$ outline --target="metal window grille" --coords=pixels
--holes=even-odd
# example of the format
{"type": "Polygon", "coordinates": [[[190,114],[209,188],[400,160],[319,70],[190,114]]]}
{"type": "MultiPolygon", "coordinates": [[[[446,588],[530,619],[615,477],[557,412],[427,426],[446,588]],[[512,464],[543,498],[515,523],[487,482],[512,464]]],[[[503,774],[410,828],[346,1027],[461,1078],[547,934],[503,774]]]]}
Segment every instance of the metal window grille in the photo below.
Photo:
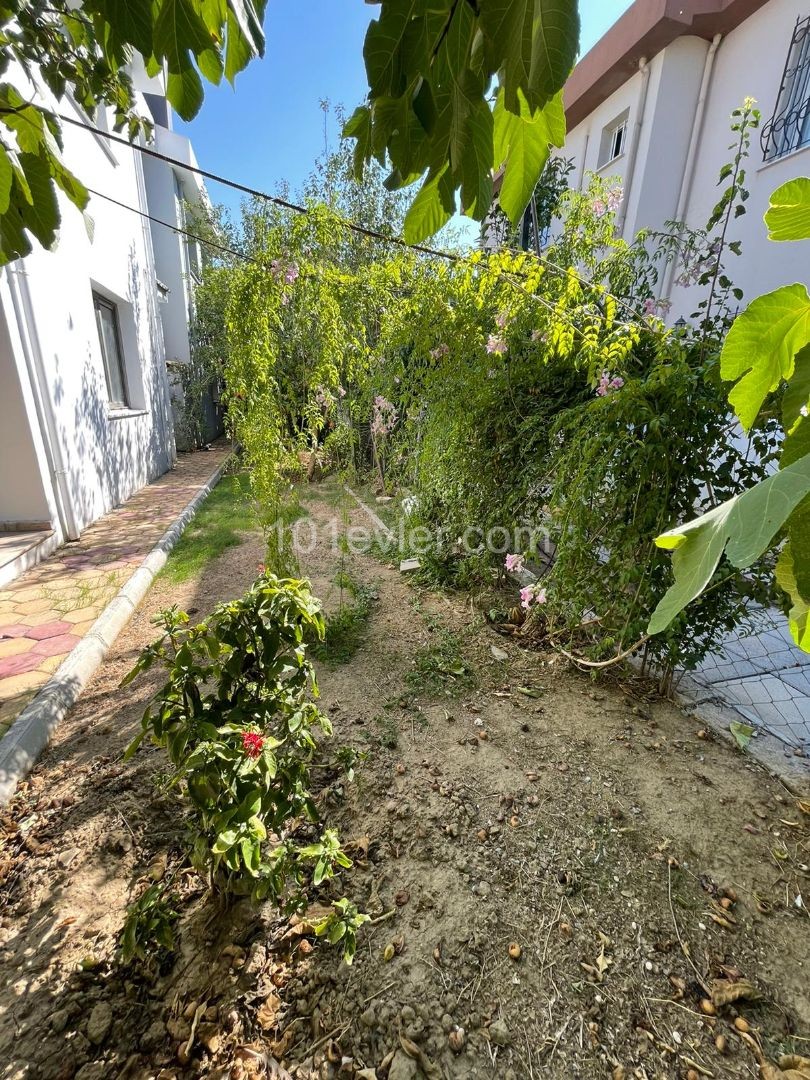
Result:
{"type": "Polygon", "coordinates": [[[810,143],[810,15],[797,19],[790,44],[774,114],[761,130],[761,142],[764,161],[771,161],[810,143]]]}

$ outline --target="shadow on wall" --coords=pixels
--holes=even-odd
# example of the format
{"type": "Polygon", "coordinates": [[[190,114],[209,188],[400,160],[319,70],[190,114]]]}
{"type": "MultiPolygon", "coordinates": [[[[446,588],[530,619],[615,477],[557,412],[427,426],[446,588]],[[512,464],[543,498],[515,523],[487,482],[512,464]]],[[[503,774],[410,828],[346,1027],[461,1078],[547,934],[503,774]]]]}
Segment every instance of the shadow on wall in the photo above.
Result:
{"type": "MultiPolygon", "coordinates": [[[[133,244],[129,254],[129,300],[120,306],[122,342],[132,408],[118,413],[111,411],[99,348],[93,340],[86,340],[80,384],[71,409],[58,409],[59,433],[65,459],[74,513],[80,530],[129,498],[135,492],[173,467],[174,445],[166,385],[161,333],[133,244]]],[[[60,370],[60,354],[55,355],[54,404],[67,406],[65,389],[60,370]]],[[[92,333],[96,323],[93,315],[88,333],[92,333]]]]}

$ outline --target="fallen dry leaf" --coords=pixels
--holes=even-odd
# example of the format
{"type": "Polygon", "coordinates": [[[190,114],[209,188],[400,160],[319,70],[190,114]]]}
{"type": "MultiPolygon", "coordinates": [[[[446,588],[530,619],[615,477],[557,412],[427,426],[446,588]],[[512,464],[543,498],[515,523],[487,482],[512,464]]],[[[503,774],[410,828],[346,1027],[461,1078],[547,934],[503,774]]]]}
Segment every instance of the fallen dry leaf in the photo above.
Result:
{"type": "Polygon", "coordinates": [[[267,1030],[276,1026],[278,1016],[281,1006],[281,999],[279,995],[271,992],[260,1007],[257,1013],[257,1020],[263,1030],[267,1030]]]}
{"type": "Polygon", "coordinates": [[[761,1080],[810,1080],[810,1059],[794,1055],[787,1055],[780,1058],[779,1067],[764,1062],[761,1067],[761,1080]]]}
{"type": "Polygon", "coordinates": [[[711,986],[712,996],[712,1003],[718,1008],[744,998],[753,1001],[762,996],[752,983],[744,979],[732,983],[726,980],[714,979],[711,986]]]}
{"type": "Polygon", "coordinates": [[[405,1053],[416,1061],[428,1080],[442,1080],[442,1076],[440,1071],[419,1046],[405,1036],[400,1034],[400,1044],[405,1053]]]}

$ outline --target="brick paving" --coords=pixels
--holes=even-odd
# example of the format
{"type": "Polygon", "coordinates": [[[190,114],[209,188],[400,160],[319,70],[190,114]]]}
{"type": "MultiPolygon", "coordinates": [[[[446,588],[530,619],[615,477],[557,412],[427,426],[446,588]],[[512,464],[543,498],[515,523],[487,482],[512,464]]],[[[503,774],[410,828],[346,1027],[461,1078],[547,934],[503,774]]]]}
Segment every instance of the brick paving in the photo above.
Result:
{"type": "Polygon", "coordinates": [[[120,507],[88,527],[77,542],[70,542],[0,590],[0,738],[64,660],[177,517],[230,454],[230,447],[221,443],[209,451],[180,455],[176,468],[141,490],[120,507]]]}

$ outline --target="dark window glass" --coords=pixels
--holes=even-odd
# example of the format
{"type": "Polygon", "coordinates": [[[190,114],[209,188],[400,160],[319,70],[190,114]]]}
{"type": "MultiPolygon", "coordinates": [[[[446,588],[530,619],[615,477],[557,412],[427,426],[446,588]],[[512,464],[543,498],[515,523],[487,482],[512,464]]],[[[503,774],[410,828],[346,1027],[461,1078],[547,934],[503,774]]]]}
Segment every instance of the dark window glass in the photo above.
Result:
{"type": "Polygon", "coordinates": [[[94,292],[93,299],[110,405],[115,408],[127,408],[129,404],[126,385],[125,373],[117,309],[113,303],[94,292]]]}

